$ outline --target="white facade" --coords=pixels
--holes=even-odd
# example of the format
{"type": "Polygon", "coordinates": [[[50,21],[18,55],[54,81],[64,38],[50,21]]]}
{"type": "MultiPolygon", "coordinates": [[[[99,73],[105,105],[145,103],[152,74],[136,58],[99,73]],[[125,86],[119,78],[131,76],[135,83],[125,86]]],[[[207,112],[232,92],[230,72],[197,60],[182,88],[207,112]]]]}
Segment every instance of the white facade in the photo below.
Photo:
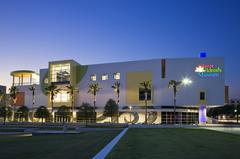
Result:
{"type": "MultiPolygon", "coordinates": [[[[105,64],[90,65],[86,74],[83,79],[78,85],[80,91],[78,100],[80,98],[79,105],[81,102],[92,102],[92,98],[87,92],[88,88],[88,84],[91,83],[90,78],[92,74],[96,74],[97,78],[96,82],[98,82],[102,88],[97,96],[97,106],[101,107],[105,105],[106,101],[110,98],[114,99],[117,97],[113,94],[113,90],[111,87],[115,81],[113,77],[113,73],[120,72],[120,78],[119,82],[121,83],[120,100],[120,106],[126,106],[126,73],[131,72],[143,71],[147,71],[152,72],[153,78],[152,77],[153,97],[153,106],[164,106],[173,105],[173,90],[168,88],[168,82],[171,80],[181,80],[186,77],[192,80],[192,84],[188,86],[181,86],[177,94],[177,105],[181,105],[194,106],[199,105],[199,92],[202,91],[206,92],[206,104],[209,106],[220,105],[224,105],[224,62],[223,58],[184,58],[182,59],[166,59],[166,77],[161,79],[161,60],[151,60],[141,61],[125,62],[105,64]],[[219,74],[219,77],[203,77],[199,76],[199,74],[195,72],[196,67],[201,64],[212,64],[222,68],[223,72],[219,74]],[[108,74],[109,79],[104,81],[100,79],[103,74],[108,74]]],[[[138,103],[134,104],[138,106],[138,103]]]]}
{"type": "MultiPolygon", "coordinates": [[[[88,85],[91,83],[98,83],[102,89],[97,93],[96,100],[96,105],[98,108],[97,112],[102,112],[103,109],[108,99],[116,99],[116,95],[111,87],[115,81],[119,81],[121,85],[120,88],[120,102],[119,104],[120,108],[127,106],[142,107],[142,103],[135,99],[129,99],[129,93],[132,97],[135,94],[127,91],[138,90],[129,84],[126,84],[132,79],[138,81],[142,80],[133,77],[135,74],[144,79],[148,79],[152,82],[151,99],[149,105],[156,107],[158,113],[166,111],[171,111],[171,106],[173,106],[173,89],[168,88],[168,84],[170,80],[182,81],[185,77],[193,82],[188,86],[182,85],[179,88],[177,94],[177,106],[190,107],[198,107],[202,105],[209,107],[214,106],[224,105],[224,82],[225,84],[224,75],[225,70],[224,67],[224,58],[175,58],[173,59],[160,59],[137,61],[124,62],[101,64],[83,66],[79,65],[79,67],[87,67],[86,72],[84,72],[81,80],[77,81],[78,75],[77,68],[73,75],[71,81],[76,81],[76,85],[79,90],[75,97],[75,107],[80,106],[82,102],[87,102],[91,104],[93,103],[93,96],[88,93],[88,85]],[[120,73],[120,79],[116,80],[114,78],[114,73],[120,73]],[[108,80],[102,80],[102,75],[108,75],[108,80]],[[91,80],[91,75],[96,75],[96,81],[91,80]],[[200,93],[204,93],[204,99],[200,99],[200,93]],[[161,109],[161,107],[169,107],[170,110],[165,109],[161,109]]],[[[37,85],[36,90],[36,101],[35,106],[37,107],[43,105],[49,105],[48,99],[49,97],[43,93],[44,86],[44,82],[48,82],[51,81],[47,75],[49,72],[49,68],[47,69],[41,69],[40,74],[40,85],[37,85]]],[[[25,92],[25,105],[31,108],[32,102],[31,92],[28,90],[28,86],[19,86],[21,92],[25,92]]],[[[156,121],[162,119],[160,114],[156,121]]],[[[139,91],[134,93],[138,95],[139,91]]],[[[135,110],[137,111],[142,112],[142,110],[135,110]]]]}

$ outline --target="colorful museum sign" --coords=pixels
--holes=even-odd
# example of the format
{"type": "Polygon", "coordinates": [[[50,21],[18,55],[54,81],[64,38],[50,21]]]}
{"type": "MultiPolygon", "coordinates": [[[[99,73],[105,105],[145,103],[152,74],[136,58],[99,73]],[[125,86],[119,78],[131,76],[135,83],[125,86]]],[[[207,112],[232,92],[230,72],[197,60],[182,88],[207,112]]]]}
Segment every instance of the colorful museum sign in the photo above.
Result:
{"type": "Polygon", "coordinates": [[[213,64],[201,64],[197,66],[196,65],[195,72],[199,74],[199,76],[204,77],[219,77],[220,75],[223,71],[220,67],[213,64]]]}

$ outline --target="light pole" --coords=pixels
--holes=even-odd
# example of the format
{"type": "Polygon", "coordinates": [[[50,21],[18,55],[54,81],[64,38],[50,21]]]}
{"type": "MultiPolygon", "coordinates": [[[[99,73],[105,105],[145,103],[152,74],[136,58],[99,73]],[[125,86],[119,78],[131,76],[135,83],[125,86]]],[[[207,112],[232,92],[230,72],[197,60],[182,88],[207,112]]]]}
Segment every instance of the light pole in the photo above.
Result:
{"type": "Polygon", "coordinates": [[[238,123],[238,118],[239,120],[238,115],[238,105],[237,107],[234,111],[237,117],[236,119],[237,121],[237,125],[238,123]]]}
{"type": "Polygon", "coordinates": [[[130,110],[130,123],[132,123],[131,118],[131,116],[132,106],[129,106],[130,110]]]}

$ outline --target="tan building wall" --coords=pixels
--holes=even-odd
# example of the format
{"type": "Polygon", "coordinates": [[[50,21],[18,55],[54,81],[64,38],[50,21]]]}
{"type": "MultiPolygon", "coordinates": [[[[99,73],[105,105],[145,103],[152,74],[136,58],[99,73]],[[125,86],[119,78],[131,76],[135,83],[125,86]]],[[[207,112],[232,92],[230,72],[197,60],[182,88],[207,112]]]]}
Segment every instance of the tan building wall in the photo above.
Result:
{"type": "MultiPolygon", "coordinates": [[[[139,93],[140,83],[144,81],[152,81],[152,72],[148,71],[143,71],[145,72],[128,72],[126,75],[126,104],[129,105],[134,105],[143,106],[145,105],[144,101],[139,101],[139,93]]],[[[152,105],[152,101],[153,99],[151,97],[151,101],[148,101],[148,105],[152,105]]],[[[153,95],[152,96],[153,98],[153,95]]]]}

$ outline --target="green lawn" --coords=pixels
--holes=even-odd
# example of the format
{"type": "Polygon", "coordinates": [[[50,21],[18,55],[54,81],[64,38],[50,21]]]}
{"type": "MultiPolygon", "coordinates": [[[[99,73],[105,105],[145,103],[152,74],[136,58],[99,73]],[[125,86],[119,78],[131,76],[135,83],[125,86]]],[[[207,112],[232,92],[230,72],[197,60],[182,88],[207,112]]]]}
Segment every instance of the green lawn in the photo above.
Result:
{"type": "Polygon", "coordinates": [[[74,135],[57,135],[35,136],[31,137],[9,136],[0,136],[0,159],[59,159],[86,159],[91,158],[98,152],[117,135],[121,131],[117,130],[113,130],[109,131],[86,132],[74,135]]]}
{"type": "Polygon", "coordinates": [[[212,131],[208,130],[198,129],[129,129],[125,135],[116,146],[113,150],[107,157],[107,159],[159,159],[240,159],[240,136],[212,131]]]}

